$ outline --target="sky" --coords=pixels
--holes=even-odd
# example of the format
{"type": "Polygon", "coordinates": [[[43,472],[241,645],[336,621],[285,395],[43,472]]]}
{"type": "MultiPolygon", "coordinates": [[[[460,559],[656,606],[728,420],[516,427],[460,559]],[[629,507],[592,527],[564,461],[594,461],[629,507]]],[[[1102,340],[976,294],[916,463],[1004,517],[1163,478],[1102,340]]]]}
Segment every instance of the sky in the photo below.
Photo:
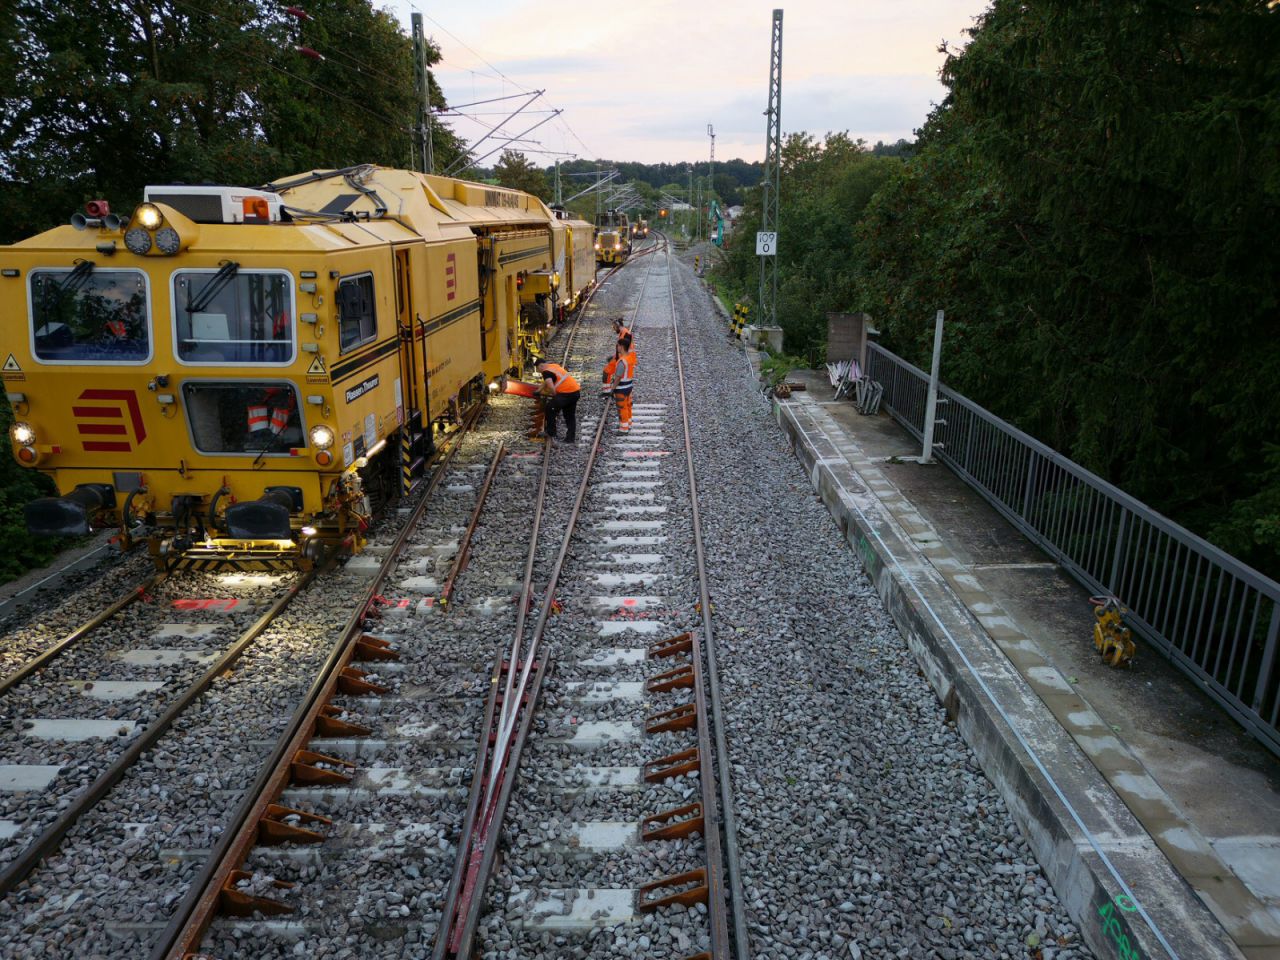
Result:
{"type": "MultiPolygon", "coordinates": [[[[551,164],[557,155],[652,163],[708,160],[711,142],[706,126],[714,126],[716,158],[763,159],[773,3],[741,0],[630,0],[609,4],[551,4],[526,0],[386,0],[384,5],[410,31],[410,12],[423,13],[425,33],[440,45],[443,57],[434,74],[451,106],[529,91],[546,92],[503,129],[517,136],[558,108],[564,112],[531,132],[519,147],[538,164],[551,164]],[[549,15],[549,9],[569,12],[569,19],[549,15]]],[[[990,0],[783,0],[782,113],[783,134],[803,130],[816,134],[844,130],[871,143],[910,138],[945,92],[938,80],[941,41],[963,46],[966,31],[990,0]]],[[[451,119],[451,126],[471,143],[528,98],[463,108],[479,117],[451,119]]],[[[492,138],[478,148],[481,155],[497,145],[492,138]]]]}

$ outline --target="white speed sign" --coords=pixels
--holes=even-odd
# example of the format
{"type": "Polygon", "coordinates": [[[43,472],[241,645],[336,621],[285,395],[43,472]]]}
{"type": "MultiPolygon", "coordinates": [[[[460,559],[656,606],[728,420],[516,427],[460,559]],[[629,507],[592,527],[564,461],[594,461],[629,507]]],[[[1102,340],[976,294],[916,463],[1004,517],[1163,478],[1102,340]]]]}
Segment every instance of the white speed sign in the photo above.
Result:
{"type": "Polygon", "coordinates": [[[759,256],[774,256],[776,252],[777,240],[777,231],[761,231],[757,232],[756,243],[756,254],[759,256]]]}

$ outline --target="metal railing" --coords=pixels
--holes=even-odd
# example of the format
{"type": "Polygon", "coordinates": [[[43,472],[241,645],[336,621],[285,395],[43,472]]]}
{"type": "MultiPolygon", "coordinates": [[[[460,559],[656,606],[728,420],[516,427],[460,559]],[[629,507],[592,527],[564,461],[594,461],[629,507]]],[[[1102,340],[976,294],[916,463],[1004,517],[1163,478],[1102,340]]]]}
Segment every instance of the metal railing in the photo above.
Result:
{"type": "MultiPolygon", "coordinates": [[[[1093,592],[1116,596],[1128,611],[1124,619],[1209,694],[1271,751],[1280,755],[1280,665],[1276,661],[1280,627],[1280,585],[950,389],[941,385],[933,455],[959,474],[1012,523],[1093,592]]],[[[868,375],[883,384],[885,408],[909,431],[921,439],[928,388],[928,374],[878,345],[868,344],[868,375]]]]}

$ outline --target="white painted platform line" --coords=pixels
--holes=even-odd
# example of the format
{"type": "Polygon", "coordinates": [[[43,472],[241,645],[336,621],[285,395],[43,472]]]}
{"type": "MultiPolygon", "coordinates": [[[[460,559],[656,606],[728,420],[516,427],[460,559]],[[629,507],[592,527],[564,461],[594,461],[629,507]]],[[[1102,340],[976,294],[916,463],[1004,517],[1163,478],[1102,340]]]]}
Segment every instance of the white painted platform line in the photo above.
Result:
{"type": "Polygon", "coordinates": [[[161,689],[165,685],[163,681],[135,681],[100,680],[96,681],[68,681],[69,685],[78,690],[82,695],[94,699],[109,701],[123,700],[161,689]]]}
{"type": "Polygon", "coordinates": [[[639,503],[643,502],[650,503],[654,501],[657,495],[654,491],[619,491],[606,494],[606,498],[610,501],[616,503],[639,503]]]}
{"type": "Polygon", "coordinates": [[[613,610],[624,609],[630,611],[638,611],[657,608],[664,602],[662,597],[651,595],[637,595],[635,596],[594,596],[589,598],[594,608],[602,610],[613,610]]]}
{"type": "Polygon", "coordinates": [[[128,651],[116,652],[108,655],[131,665],[143,667],[164,667],[192,663],[209,663],[217,658],[218,653],[198,650],[159,649],[137,649],[128,651]]]}
{"type": "Polygon", "coordinates": [[[619,667],[626,663],[644,663],[644,658],[650,653],[641,646],[616,646],[607,650],[597,650],[587,658],[579,661],[584,667],[619,667]]]}
{"type": "Polygon", "coordinates": [[[638,701],[644,697],[644,684],[640,681],[572,681],[565,684],[570,699],[584,703],[605,703],[619,700],[638,701]]]}
{"type": "Polygon", "coordinates": [[[632,722],[598,721],[584,721],[573,726],[568,742],[575,748],[593,748],[613,743],[630,742],[640,739],[641,729],[639,724],[632,722]]]}
{"type": "Polygon", "coordinates": [[[55,741],[78,742],[93,739],[111,739],[128,737],[134,730],[136,725],[135,721],[91,719],[34,719],[24,721],[23,736],[55,741]]]}
{"type": "Polygon", "coordinates": [[[636,922],[639,918],[635,911],[637,891],[633,889],[609,889],[579,888],[575,889],[556,889],[538,892],[521,891],[511,896],[507,905],[519,911],[521,927],[533,930],[564,931],[581,931],[636,922]]]}
{"type": "Polygon", "coordinates": [[[638,826],[635,822],[623,821],[590,821],[573,824],[570,829],[570,843],[580,848],[599,851],[624,849],[638,844],[638,826]]]}
{"type": "Polygon", "coordinates": [[[603,573],[594,575],[592,579],[595,584],[605,588],[639,586],[650,587],[656,584],[664,575],[656,573],[634,572],[626,573],[603,573]]]}
{"type": "Polygon", "coordinates": [[[327,798],[353,798],[383,796],[438,797],[466,790],[469,786],[467,771],[462,768],[452,767],[427,768],[412,775],[398,767],[369,767],[357,770],[351,785],[300,787],[288,788],[281,795],[291,801],[322,801],[327,798]]]}
{"type": "Polygon", "coordinates": [[[601,542],[602,546],[609,549],[618,547],[649,546],[657,545],[667,542],[668,538],[664,535],[648,536],[620,536],[604,538],[601,542]]]}
{"type": "Polygon", "coordinates": [[[614,481],[605,481],[595,484],[596,487],[601,488],[624,490],[650,490],[662,486],[664,482],[660,480],[618,480],[614,481]]]}
{"type": "Polygon", "coordinates": [[[610,565],[627,566],[650,566],[662,563],[666,558],[664,554],[630,553],[614,552],[599,560],[593,565],[600,566],[610,565]]]}
{"type": "Polygon", "coordinates": [[[153,639],[169,639],[177,637],[185,637],[206,638],[217,634],[223,627],[216,624],[174,624],[170,623],[161,625],[152,636],[153,639]]]}
{"type": "Polygon", "coordinates": [[[604,521],[598,525],[603,529],[609,531],[659,531],[667,524],[662,520],[642,520],[620,519],[604,521]]]}
{"type": "MultiPolygon", "coordinates": [[[[645,635],[652,635],[660,633],[664,626],[662,622],[654,620],[621,620],[617,621],[601,621],[599,635],[603,637],[620,635],[628,632],[645,635]]],[[[644,651],[640,651],[641,655],[640,659],[643,660],[644,651]]]]}
{"type": "Polygon", "coordinates": [[[0,764],[0,792],[21,792],[45,790],[58,774],[61,769],[61,765],[0,764]]]}

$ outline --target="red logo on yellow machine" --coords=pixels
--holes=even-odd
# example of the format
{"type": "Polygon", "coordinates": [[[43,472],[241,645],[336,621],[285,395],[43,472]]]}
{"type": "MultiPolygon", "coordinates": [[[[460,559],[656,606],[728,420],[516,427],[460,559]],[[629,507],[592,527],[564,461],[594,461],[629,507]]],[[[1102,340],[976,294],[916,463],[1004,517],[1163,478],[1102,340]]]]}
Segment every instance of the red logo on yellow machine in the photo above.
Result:
{"type": "Polygon", "coordinates": [[[445,278],[446,300],[454,300],[456,296],[456,257],[454,253],[450,253],[446,255],[445,278]]]}
{"type": "Polygon", "coordinates": [[[88,389],[79,394],[78,401],[98,401],[98,404],[73,405],[72,411],[77,420],[76,424],[85,452],[129,452],[146,438],[146,432],[137,396],[133,390],[88,389]]]}

